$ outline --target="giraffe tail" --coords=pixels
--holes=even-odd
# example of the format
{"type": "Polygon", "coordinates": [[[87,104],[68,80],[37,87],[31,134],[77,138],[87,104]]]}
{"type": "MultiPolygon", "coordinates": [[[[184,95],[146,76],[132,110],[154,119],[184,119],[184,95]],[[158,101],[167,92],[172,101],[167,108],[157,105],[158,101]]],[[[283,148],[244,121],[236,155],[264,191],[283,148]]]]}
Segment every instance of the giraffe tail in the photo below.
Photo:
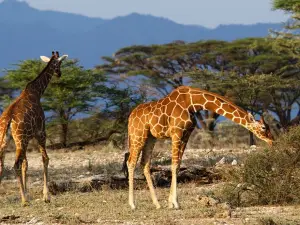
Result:
{"type": "Polygon", "coordinates": [[[7,109],[9,110],[4,111],[2,115],[0,117],[0,160],[2,156],[2,150],[6,145],[6,141],[5,139],[8,128],[11,122],[12,118],[9,112],[11,111],[11,108],[7,109]]]}
{"type": "Polygon", "coordinates": [[[9,125],[11,121],[11,117],[8,112],[10,112],[10,107],[8,110],[3,112],[3,113],[0,117],[0,184],[2,179],[4,168],[4,157],[5,151],[6,141],[5,139],[8,128],[9,125]]]}
{"type": "Polygon", "coordinates": [[[130,154],[129,149],[130,151],[130,137],[128,134],[127,138],[127,142],[126,147],[127,147],[127,151],[124,155],[123,165],[122,167],[122,171],[127,179],[128,177],[128,170],[127,161],[129,160],[130,154]]]}

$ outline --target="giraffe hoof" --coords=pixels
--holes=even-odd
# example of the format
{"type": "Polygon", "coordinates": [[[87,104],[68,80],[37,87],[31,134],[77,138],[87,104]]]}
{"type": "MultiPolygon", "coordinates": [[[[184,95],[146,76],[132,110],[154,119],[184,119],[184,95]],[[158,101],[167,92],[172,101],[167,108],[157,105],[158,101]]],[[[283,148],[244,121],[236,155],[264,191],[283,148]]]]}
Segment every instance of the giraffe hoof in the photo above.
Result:
{"type": "Polygon", "coordinates": [[[160,209],[161,207],[158,203],[156,206],[156,209],[160,209]]]}
{"type": "Polygon", "coordinates": [[[25,207],[26,207],[30,205],[28,201],[22,201],[22,206],[25,207]]]}
{"type": "Polygon", "coordinates": [[[43,199],[45,203],[50,203],[50,197],[49,196],[45,196],[43,199]]]}
{"type": "Polygon", "coordinates": [[[174,202],[169,202],[169,209],[179,209],[180,208],[177,202],[173,203],[174,202]]]}
{"type": "Polygon", "coordinates": [[[131,209],[133,210],[137,209],[136,208],[134,204],[130,204],[131,209]]]}

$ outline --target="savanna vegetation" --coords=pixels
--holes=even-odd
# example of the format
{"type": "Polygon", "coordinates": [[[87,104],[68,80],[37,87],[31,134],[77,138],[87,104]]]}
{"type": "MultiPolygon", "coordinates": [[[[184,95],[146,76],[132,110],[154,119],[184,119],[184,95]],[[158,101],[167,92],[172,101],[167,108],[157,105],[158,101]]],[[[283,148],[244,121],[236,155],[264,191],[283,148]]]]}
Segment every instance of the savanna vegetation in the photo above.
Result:
{"type": "MultiPolygon", "coordinates": [[[[87,194],[76,189],[58,196],[54,206],[43,206],[43,210],[48,212],[48,216],[42,216],[41,220],[47,223],[88,223],[117,224],[130,221],[134,224],[148,223],[177,224],[198,224],[198,218],[236,218],[231,221],[240,224],[299,224],[299,219],[300,187],[300,39],[299,33],[300,23],[300,2],[295,0],[273,0],[273,7],[288,12],[291,17],[285,26],[288,32],[270,31],[270,36],[263,38],[247,38],[230,42],[210,40],[187,43],[180,40],[162,45],[140,46],[131,46],[120,49],[112,56],[103,57],[104,63],[90,69],[83,68],[78,59],[70,59],[62,64],[62,78],[53,78],[42,98],[42,103],[47,117],[47,146],[51,149],[50,158],[54,158],[54,165],[50,174],[53,180],[77,179],[94,174],[117,175],[122,168],[123,154],[126,150],[127,118],[134,107],[143,102],[159,99],[181,85],[187,85],[201,88],[225,96],[241,107],[256,115],[264,115],[275,139],[275,144],[270,149],[256,139],[243,128],[222,119],[217,113],[202,111],[196,113],[198,127],[191,137],[188,145],[187,156],[183,161],[183,166],[197,165],[212,167],[218,178],[216,186],[202,186],[196,181],[178,186],[184,192],[182,199],[184,211],[172,212],[166,210],[154,211],[145,196],[146,190],[138,191],[138,198],[142,198],[140,209],[132,215],[126,204],[128,194],[121,189],[110,193],[110,187],[103,188],[99,193],[88,184],[91,193],[87,194]],[[274,210],[271,214],[267,208],[252,208],[258,205],[280,205],[285,205],[282,211],[288,212],[281,219],[274,210]],[[86,149],[66,155],[61,149],[73,149],[86,149]],[[93,209],[103,204],[101,216],[93,209]],[[256,144],[260,146],[259,151],[253,151],[249,146],[256,144]],[[262,217],[258,212],[263,212],[271,217],[262,217]],[[237,160],[236,166],[232,166],[233,159],[237,160]],[[249,207],[250,212],[239,207],[249,207]],[[116,209],[116,204],[123,206],[116,209]]],[[[26,60],[15,65],[15,69],[6,71],[5,76],[0,79],[0,110],[3,110],[42,69],[44,64],[38,60],[26,60]]],[[[41,202],[35,201],[31,209],[20,209],[11,191],[6,188],[0,192],[10,197],[0,199],[0,203],[8,205],[6,209],[15,216],[15,208],[21,211],[21,216],[26,215],[30,212],[37,218],[41,202]]],[[[154,165],[170,165],[169,152],[160,150],[168,147],[168,143],[162,141],[157,143],[154,153],[154,165]]],[[[159,197],[167,195],[167,189],[158,190],[159,197]]],[[[42,167],[36,166],[33,179],[37,179],[37,170],[42,167]]],[[[204,220],[203,224],[210,224],[213,220],[204,220]]],[[[12,176],[7,168],[6,177],[12,176]]],[[[16,218],[17,222],[29,221],[16,218]]],[[[32,196],[38,195],[35,188],[32,196]]],[[[30,152],[34,157],[37,152],[30,152]]],[[[3,184],[10,188],[10,184],[3,184]]]]}

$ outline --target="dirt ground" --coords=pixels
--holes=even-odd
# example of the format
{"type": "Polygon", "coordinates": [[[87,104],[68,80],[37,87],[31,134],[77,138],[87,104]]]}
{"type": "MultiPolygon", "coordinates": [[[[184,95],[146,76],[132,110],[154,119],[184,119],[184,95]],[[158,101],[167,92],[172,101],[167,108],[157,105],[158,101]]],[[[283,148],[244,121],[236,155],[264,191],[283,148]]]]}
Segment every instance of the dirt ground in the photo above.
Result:
{"type": "MultiPolygon", "coordinates": [[[[203,205],[203,197],[212,192],[219,189],[223,184],[222,182],[204,185],[193,182],[178,185],[179,202],[182,208],[178,210],[167,209],[168,188],[157,188],[157,194],[163,209],[157,210],[152,203],[148,189],[135,190],[137,209],[132,212],[127,203],[127,189],[115,190],[105,186],[100,190],[85,192],[78,191],[64,192],[52,196],[51,203],[47,204],[42,201],[42,166],[41,155],[36,152],[29,152],[27,156],[29,162],[28,179],[30,206],[22,207],[20,203],[20,198],[17,183],[12,168],[14,161],[14,152],[6,153],[5,165],[7,170],[0,188],[0,224],[7,224],[185,224],[189,225],[196,224],[262,224],[300,224],[300,206],[269,206],[232,208],[225,204],[203,205]]],[[[69,150],[49,151],[50,162],[49,169],[50,181],[57,181],[78,180],[88,177],[105,174],[122,176],[121,170],[124,152],[109,147],[91,146],[80,150],[69,150]]],[[[230,164],[233,160],[248,154],[251,149],[216,149],[212,150],[196,149],[187,149],[183,159],[183,167],[192,164],[200,164],[204,166],[212,166],[222,158],[226,156],[225,163],[230,164]]],[[[170,151],[155,150],[154,154],[155,164],[169,165],[170,151]]]]}

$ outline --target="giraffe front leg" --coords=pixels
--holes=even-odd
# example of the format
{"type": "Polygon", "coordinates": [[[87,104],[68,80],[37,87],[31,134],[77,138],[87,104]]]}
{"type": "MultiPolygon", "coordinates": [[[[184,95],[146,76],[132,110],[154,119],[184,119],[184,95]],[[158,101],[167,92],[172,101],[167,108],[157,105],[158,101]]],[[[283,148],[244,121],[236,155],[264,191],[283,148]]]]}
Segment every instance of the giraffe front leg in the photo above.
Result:
{"type": "Polygon", "coordinates": [[[26,196],[27,194],[27,175],[28,163],[26,155],[25,156],[22,162],[22,179],[24,190],[26,196]]]}
{"type": "Polygon", "coordinates": [[[0,147],[0,183],[1,185],[1,181],[3,177],[4,167],[4,161],[5,153],[5,149],[0,147]]]}
{"type": "Polygon", "coordinates": [[[138,158],[139,158],[140,152],[144,145],[144,144],[138,147],[131,147],[130,152],[130,154],[127,162],[128,172],[129,190],[129,204],[132,210],[133,210],[136,208],[134,202],[134,197],[133,193],[134,187],[134,172],[138,158]]]}
{"type": "Polygon", "coordinates": [[[133,193],[134,185],[134,172],[136,165],[136,161],[138,160],[130,160],[130,157],[128,161],[127,160],[128,174],[129,190],[129,204],[132,210],[134,210],[136,208],[134,202],[134,197],[133,193]]]}
{"type": "Polygon", "coordinates": [[[179,209],[178,199],[177,194],[177,173],[179,169],[179,154],[180,140],[176,139],[172,139],[172,164],[171,169],[172,175],[170,191],[169,200],[169,208],[172,208],[179,209]]]}
{"type": "Polygon", "coordinates": [[[146,179],[150,192],[152,200],[157,209],[160,209],[161,207],[157,199],[157,197],[155,191],[155,190],[151,176],[150,170],[151,162],[151,157],[155,143],[155,139],[151,136],[149,136],[146,144],[143,150],[142,154],[141,165],[144,165],[144,175],[146,179]]]}
{"type": "Polygon", "coordinates": [[[43,165],[44,169],[43,173],[44,179],[43,196],[43,198],[44,202],[49,203],[50,203],[50,196],[49,192],[48,185],[49,180],[48,173],[49,157],[48,156],[44,145],[41,145],[40,147],[39,145],[40,151],[42,154],[43,165]]]}
{"type": "Polygon", "coordinates": [[[172,161],[171,173],[172,171],[172,177],[170,190],[169,201],[169,208],[172,208],[179,209],[178,199],[177,194],[177,177],[178,165],[176,162],[175,165],[172,161]]]}

